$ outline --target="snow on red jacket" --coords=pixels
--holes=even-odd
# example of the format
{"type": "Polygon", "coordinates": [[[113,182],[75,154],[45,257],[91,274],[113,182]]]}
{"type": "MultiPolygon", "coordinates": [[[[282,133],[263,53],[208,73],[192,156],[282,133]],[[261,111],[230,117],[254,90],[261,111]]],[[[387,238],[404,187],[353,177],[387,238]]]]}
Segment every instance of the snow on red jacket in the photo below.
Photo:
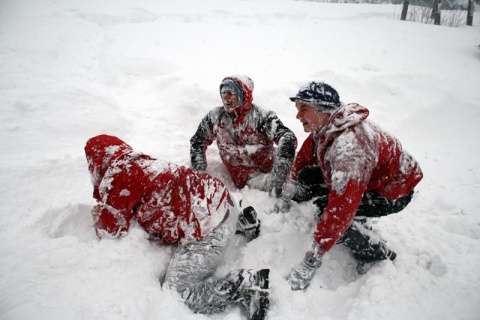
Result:
{"type": "MultiPolygon", "coordinates": [[[[243,188],[249,179],[261,173],[270,172],[275,163],[285,163],[285,168],[289,169],[294,158],[297,140],[295,136],[291,130],[284,126],[274,112],[264,110],[252,103],[253,82],[249,77],[232,76],[224,79],[231,79],[240,83],[244,91],[243,104],[235,109],[235,113],[227,112],[223,106],[215,108],[208,113],[202,120],[195,134],[191,139],[191,159],[192,167],[196,170],[202,171],[206,169],[207,164],[205,152],[209,145],[216,141],[221,159],[228,171],[236,187],[243,188]],[[278,144],[278,152],[275,148],[274,144],[278,144]]],[[[283,180],[288,173],[286,171],[283,180]]]]}
{"type": "Polygon", "coordinates": [[[98,219],[95,224],[96,233],[100,238],[124,236],[128,231],[131,219],[135,218],[138,222],[149,234],[160,235],[165,243],[176,243],[183,244],[200,239],[212,231],[224,218],[229,208],[230,197],[228,191],[221,181],[204,173],[198,173],[191,169],[155,159],[147,155],[133,151],[131,147],[121,140],[115,137],[106,135],[99,135],[88,140],[85,149],[86,156],[94,188],[94,197],[100,204],[98,219]]]}
{"type": "Polygon", "coordinates": [[[422,171],[414,158],[402,148],[401,144],[397,139],[368,120],[369,111],[364,107],[357,104],[349,104],[342,107],[332,115],[327,125],[318,132],[310,134],[303,144],[297,155],[289,175],[289,180],[296,181],[300,170],[305,166],[314,165],[320,165],[326,183],[330,191],[327,205],[316,228],[314,236],[315,241],[319,243],[322,251],[328,251],[340,238],[351,224],[363,196],[366,191],[374,190],[392,201],[409,194],[423,177],[422,171]]]}

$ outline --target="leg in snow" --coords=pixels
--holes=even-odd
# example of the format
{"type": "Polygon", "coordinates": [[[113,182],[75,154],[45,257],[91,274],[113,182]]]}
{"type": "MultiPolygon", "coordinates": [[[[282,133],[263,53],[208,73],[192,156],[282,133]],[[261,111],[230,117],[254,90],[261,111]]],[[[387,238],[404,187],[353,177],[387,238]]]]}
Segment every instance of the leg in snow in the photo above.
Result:
{"type": "Polygon", "coordinates": [[[209,314],[222,312],[227,305],[238,302],[243,305],[250,319],[263,320],[269,305],[268,298],[268,270],[257,271],[241,269],[233,271],[221,278],[212,277],[216,269],[222,262],[230,241],[235,231],[237,214],[229,214],[228,218],[208,235],[201,240],[179,247],[175,253],[168,267],[163,286],[168,289],[177,291],[190,309],[197,313],[209,314]]]}
{"type": "Polygon", "coordinates": [[[387,248],[384,240],[379,237],[372,229],[366,217],[356,217],[350,226],[340,240],[339,243],[342,243],[351,249],[354,256],[359,261],[359,265],[357,267],[358,272],[362,274],[366,272],[368,267],[374,262],[386,259],[394,260],[396,256],[396,253],[387,248]]]}

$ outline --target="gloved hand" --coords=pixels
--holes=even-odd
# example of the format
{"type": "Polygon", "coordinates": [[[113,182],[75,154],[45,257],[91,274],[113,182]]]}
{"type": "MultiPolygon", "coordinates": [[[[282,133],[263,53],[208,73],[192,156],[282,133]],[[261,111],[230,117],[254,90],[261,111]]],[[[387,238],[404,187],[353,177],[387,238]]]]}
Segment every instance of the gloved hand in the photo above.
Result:
{"type": "Polygon", "coordinates": [[[289,162],[285,159],[278,158],[273,169],[272,170],[270,179],[269,184],[269,195],[271,196],[280,197],[282,193],[282,188],[286,180],[288,174],[290,170],[290,166],[289,162]]]}
{"type": "Polygon", "coordinates": [[[295,199],[295,201],[303,201],[307,196],[307,191],[305,187],[301,184],[295,181],[287,181],[283,186],[282,193],[282,197],[286,199],[295,199]]]}
{"type": "Polygon", "coordinates": [[[298,184],[296,191],[295,197],[296,201],[304,201],[304,200],[307,196],[307,190],[302,184],[298,184]]]}
{"type": "Polygon", "coordinates": [[[274,206],[274,212],[277,213],[285,213],[289,211],[291,206],[290,204],[290,200],[285,199],[283,198],[279,198],[276,202],[274,206]]]}
{"type": "Polygon", "coordinates": [[[287,278],[292,290],[302,290],[308,287],[313,277],[316,270],[322,265],[321,256],[315,257],[313,252],[309,251],[305,255],[301,262],[293,269],[287,278]]]}

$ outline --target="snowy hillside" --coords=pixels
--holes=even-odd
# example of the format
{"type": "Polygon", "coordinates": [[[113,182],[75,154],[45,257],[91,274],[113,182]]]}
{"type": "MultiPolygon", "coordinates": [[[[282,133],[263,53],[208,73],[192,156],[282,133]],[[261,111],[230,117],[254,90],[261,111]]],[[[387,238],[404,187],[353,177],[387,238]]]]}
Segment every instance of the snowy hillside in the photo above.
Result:
{"type": "Polygon", "coordinates": [[[141,228],[134,224],[123,240],[97,240],[89,211],[94,202],[83,149],[88,138],[101,133],[115,135],[129,143],[134,149],[180,165],[189,165],[189,140],[206,111],[221,104],[217,87],[225,76],[244,73],[255,81],[254,102],[276,112],[302,143],[306,136],[296,118],[294,104],[288,99],[305,81],[322,80],[336,87],[343,102],[358,102],[370,109],[370,118],[398,137],[423,168],[424,176],[410,205],[399,214],[376,220],[375,227],[398,254],[396,261],[379,263],[362,277],[355,272],[356,263],[348,250],[339,245],[327,254],[310,287],[305,292],[292,292],[284,279],[311,242],[314,225],[314,208],[310,203],[294,206],[290,214],[272,214],[274,200],[257,190],[234,190],[215,147],[208,148],[209,172],[225,181],[237,198],[256,207],[263,224],[261,236],[245,246],[241,238],[217,273],[221,274],[235,267],[271,268],[271,320],[304,319],[366,320],[389,319],[480,319],[480,125],[480,22],[477,11],[473,27],[452,28],[399,21],[401,5],[341,4],[280,0],[132,1],[4,0],[0,1],[0,173],[0,320],[106,319],[243,319],[238,307],[210,317],[195,314],[160,287],[159,282],[173,249],[152,245],[141,228]]]}

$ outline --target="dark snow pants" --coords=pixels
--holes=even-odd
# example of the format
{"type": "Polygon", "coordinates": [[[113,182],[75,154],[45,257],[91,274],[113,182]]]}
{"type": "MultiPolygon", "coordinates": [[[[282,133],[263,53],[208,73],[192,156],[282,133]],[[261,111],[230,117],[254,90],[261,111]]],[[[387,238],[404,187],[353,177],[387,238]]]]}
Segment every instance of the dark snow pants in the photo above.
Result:
{"type": "Polygon", "coordinates": [[[217,268],[222,262],[230,242],[235,233],[236,228],[237,216],[236,208],[231,209],[224,221],[209,234],[202,239],[177,248],[168,266],[163,287],[178,292],[188,307],[195,312],[207,314],[222,312],[228,304],[235,302],[239,283],[238,271],[233,271],[223,278],[218,278],[212,277],[217,268]]]}
{"type": "MultiPolygon", "coordinates": [[[[394,201],[390,201],[373,190],[364,194],[354,219],[351,225],[347,230],[338,243],[342,243],[351,249],[355,258],[361,261],[370,262],[386,259],[389,254],[389,249],[385,246],[385,241],[376,235],[369,224],[369,218],[380,217],[399,212],[405,208],[410,202],[413,195],[413,191],[409,194],[394,201]]],[[[319,215],[320,217],[327,204],[329,191],[324,181],[322,172],[319,166],[311,166],[302,169],[299,174],[298,183],[307,191],[303,194],[301,199],[294,197],[294,201],[306,201],[315,198],[314,203],[319,207],[319,215]]]]}

